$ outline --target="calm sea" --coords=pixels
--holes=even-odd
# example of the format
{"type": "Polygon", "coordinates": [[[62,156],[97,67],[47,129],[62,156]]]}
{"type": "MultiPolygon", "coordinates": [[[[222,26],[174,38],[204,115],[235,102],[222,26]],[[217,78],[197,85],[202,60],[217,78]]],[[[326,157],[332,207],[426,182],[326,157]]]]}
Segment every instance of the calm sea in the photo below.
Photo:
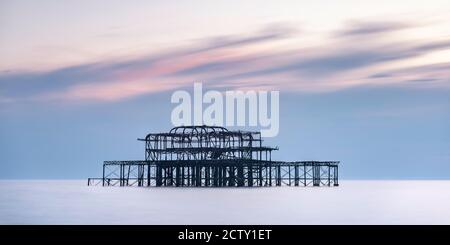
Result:
{"type": "Polygon", "coordinates": [[[252,188],[173,188],[113,187],[87,187],[86,181],[26,180],[2,180],[0,184],[0,224],[450,224],[450,181],[342,181],[340,187],[274,187],[252,188]]]}

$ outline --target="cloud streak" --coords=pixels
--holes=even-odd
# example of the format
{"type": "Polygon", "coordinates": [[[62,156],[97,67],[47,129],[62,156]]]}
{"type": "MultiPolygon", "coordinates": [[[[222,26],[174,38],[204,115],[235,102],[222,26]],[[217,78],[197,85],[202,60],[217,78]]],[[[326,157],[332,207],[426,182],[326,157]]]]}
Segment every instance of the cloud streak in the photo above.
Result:
{"type": "Polygon", "coordinates": [[[184,87],[195,81],[207,82],[209,86],[248,89],[248,88],[275,89],[308,92],[323,92],[360,86],[418,86],[449,87],[450,71],[439,67],[449,67],[444,62],[421,65],[420,69],[416,66],[408,66],[401,68],[388,68],[394,64],[406,62],[411,59],[450,48],[450,40],[430,41],[422,42],[392,39],[388,42],[378,42],[372,38],[363,36],[374,34],[387,36],[390,32],[412,27],[408,24],[385,22],[375,23],[353,24],[338,32],[340,37],[331,38],[321,45],[305,47],[301,45],[284,47],[283,42],[298,38],[292,29],[281,26],[248,35],[225,36],[199,41],[193,46],[171,50],[165,52],[127,59],[89,63],[45,72],[5,72],[0,75],[0,103],[10,103],[16,101],[115,101],[184,87]],[[350,42],[355,35],[360,37],[359,42],[350,42]]]}
{"type": "Polygon", "coordinates": [[[407,23],[391,21],[376,22],[358,21],[353,21],[348,24],[348,27],[338,32],[338,36],[360,36],[376,34],[385,34],[389,32],[404,30],[413,27],[413,25],[407,23]]]}

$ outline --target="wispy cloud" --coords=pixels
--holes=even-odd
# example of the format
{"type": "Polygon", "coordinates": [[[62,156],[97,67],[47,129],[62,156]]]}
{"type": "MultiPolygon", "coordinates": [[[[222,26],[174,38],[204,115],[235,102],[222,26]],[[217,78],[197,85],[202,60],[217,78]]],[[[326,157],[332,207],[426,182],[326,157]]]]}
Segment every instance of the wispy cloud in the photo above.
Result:
{"type": "Polygon", "coordinates": [[[190,47],[178,48],[164,52],[133,58],[108,60],[42,72],[5,72],[0,75],[0,103],[24,100],[57,100],[114,101],[183,87],[195,81],[207,82],[210,86],[242,88],[275,88],[280,90],[321,92],[366,85],[426,86],[449,87],[450,70],[441,67],[448,67],[448,63],[431,63],[420,66],[412,65],[401,68],[389,68],[389,65],[405,61],[450,48],[450,39],[418,41],[394,38],[381,41],[368,37],[359,38],[357,43],[351,40],[353,36],[367,36],[375,33],[379,36],[387,35],[392,31],[415,27],[410,24],[386,22],[355,22],[338,31],[339,35],[331,37],[321,44],[316,46],[292,45],[292,40],[302,40],[291,28],[280,26],[247,35],[224,36],[198,41],[190,47]],[[284,46],[286,41],[290,41],[290,46],[284,46]]]}
{"type": "Polygon", "coordinates": [[[337,32],[338,36],[356,36],[365,35],[380,34],[384,34],[388,32],[403,30],[408,28],[412,28],[415,26],[406,22],[388,21],[377,22],[371,21],[352,21],[348,23],[346,28],[337,32]]]}

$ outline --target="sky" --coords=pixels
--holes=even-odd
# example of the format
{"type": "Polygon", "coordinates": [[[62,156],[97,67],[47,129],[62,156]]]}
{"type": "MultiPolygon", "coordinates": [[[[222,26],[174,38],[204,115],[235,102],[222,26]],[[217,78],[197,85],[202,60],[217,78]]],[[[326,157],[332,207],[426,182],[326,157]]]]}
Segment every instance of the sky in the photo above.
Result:
{"type": "Polygon", "coordinates": [[[280,90],[280,131],[277,137],[266,139],[265,143],[281,148],[273,157],[282,160],[341,160],[340,174],[345,179],[450,179],[450,1],[419,1],[210,1],[52,1],[0,0],[0,179],[74,179],[100,176],[103,160],[144,159],[144,145],[136,140],[151,132],[163,132],[171,129],[170,113],[174,106],[170,101],[171,94],[178,89],[192,89],[193,83],[201,81],[205,89],[226,90],[280,90]]]}

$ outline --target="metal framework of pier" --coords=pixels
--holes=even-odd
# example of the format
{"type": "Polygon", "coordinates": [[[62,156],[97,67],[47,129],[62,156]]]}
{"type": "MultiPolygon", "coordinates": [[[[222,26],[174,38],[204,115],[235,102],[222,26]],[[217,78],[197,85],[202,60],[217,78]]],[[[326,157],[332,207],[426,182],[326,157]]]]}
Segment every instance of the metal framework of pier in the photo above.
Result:
{"type": "Polygon", "coordinates": [[[338,161],[299,161],[289,162],[272,160],[272,152],[278,148],[263,146],[260,132],[238,131],[230,131],[223,127],[203,126],[184,126],[172,128],[168,133],[149,134],[143,139],[137,139],[145,142],[145,160],[113,161],[104,161],[102,178],[88,178],[88,185],[119,186],[157,186],[195,187],[274,186],[338,186],[338,161]]]}

